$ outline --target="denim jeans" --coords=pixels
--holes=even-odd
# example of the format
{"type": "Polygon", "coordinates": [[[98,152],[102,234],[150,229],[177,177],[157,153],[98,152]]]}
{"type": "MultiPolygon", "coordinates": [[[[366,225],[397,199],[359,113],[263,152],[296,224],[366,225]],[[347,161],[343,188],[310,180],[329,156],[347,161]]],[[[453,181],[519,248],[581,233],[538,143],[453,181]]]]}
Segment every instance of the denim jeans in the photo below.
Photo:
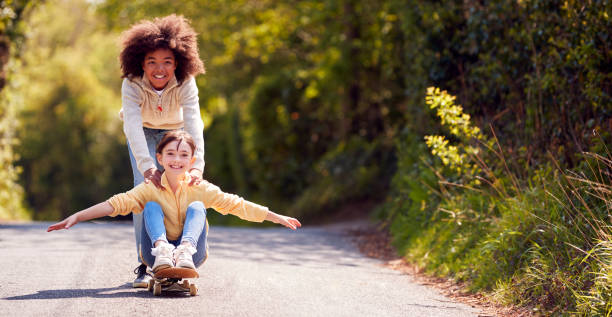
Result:
{"type": "Polygon", "coordinates": [[[156,258],[150,254],[151,248],[153,248],[156,241],[161,240],[177,246],[182,242],[187,241],[193,245],[197,251],[193,256],[194,264],[198,267],[202,265],[208,256],[208,247],[207,242],[208,224],[206,220],[206,210],[202,202],[198,201],[190,203],[186,211],[186,217],[181,237],[176,240],[167,240],[165,227],[163,210],[159,204],[151,201],[146,204],[143,211],[144,225],[141,234],[142,237],[147,237],[142,240],[141,248],[139,254],[142,258],[142,262],[151,268],[156,258]]]}

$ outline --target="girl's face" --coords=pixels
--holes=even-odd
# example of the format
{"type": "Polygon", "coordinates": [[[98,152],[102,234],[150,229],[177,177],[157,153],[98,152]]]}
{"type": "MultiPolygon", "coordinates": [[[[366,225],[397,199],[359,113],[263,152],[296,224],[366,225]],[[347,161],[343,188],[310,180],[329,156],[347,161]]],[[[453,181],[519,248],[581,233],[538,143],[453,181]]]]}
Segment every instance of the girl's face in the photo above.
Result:
{"type": "Polygon", "coordinates": [[[180,142],[176,140],[167,144],[162,150],[161,154],[157,153],[156,155],[158,162],[163,166],[168,177],[175,177],[182,175],[190,169],[195,160],[190,146],[184,141],[180,142]]]}
{"type": "Polygon", "coordinates": [[[153,87],[158,90],[164,89],[173,75],[177,65],[174,55],[170,49],[164,48],[160,48],[145,55],[142,67],[147,78],[153,87]]]}

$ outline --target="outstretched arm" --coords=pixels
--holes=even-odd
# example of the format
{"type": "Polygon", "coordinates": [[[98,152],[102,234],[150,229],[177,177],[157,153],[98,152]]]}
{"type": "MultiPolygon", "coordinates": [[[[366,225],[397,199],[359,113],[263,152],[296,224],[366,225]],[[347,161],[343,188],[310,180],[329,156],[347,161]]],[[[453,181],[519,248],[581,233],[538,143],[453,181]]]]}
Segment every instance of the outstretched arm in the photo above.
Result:
{"type": "Polygon", "coordinates": [[[273,222],[279,224],[283,225],[293,230],[295,230],[299,227],[301,227],[301,223],[296,219],[291,217],[286,216],[277,214],[271,211],[268,211],[268,213],[265,219],[265,220],[273,222]]]}
{"type": "Polygon", "coordinates": [[[214,209],[224,215],[229,213],[248,221],[261,222],[265,220],[280,224],[294,230],[302,225],[297,219],[274,213],[268,210],[268,208],[246,200],[234,194],[225,193],[217,186],[204,180],[196,188],[200,191],[199,195],[205,205],[214,209]]]}
{"type": "Polygon", "coordinates": [[[47,232],[63,229],[68,229],[74,225],[80,222],[102,217],[111,215],[114,210],[114,208],[106,201],[93,206],[78,212],[68,217],[62,221],[52,225],[48,227],[47,232]]]}

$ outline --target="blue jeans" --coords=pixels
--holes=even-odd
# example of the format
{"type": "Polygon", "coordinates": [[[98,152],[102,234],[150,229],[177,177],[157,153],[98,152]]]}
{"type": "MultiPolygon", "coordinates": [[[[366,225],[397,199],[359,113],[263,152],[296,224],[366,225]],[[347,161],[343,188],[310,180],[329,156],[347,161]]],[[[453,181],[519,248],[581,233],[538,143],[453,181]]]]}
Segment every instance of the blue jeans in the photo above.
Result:
{"type": "Polygon", "coordinates": [[[167,240],[166,235],[166,229],[164,223],[164,215],[161,207],[158,203],[150,201],[146,204],[143,211],[144,227],[140,235],[147,238],[143,239],[139,252],[142,262],[151,268],[156,258],[151,255],[151,248],[153,248],[156,241],[161,240],[177,246],[181,243],[186,241],[190,243],[195,247],[197,251],[193,256],[193,260],[196,267],[201,266],[207,258],[208,254],[207,236],[208,230],[208,224],[206,220],[206,209],[201,201],[192,202],[188,207],[186,211],[186,217],[181,237],[176,240],[167,240]]]}

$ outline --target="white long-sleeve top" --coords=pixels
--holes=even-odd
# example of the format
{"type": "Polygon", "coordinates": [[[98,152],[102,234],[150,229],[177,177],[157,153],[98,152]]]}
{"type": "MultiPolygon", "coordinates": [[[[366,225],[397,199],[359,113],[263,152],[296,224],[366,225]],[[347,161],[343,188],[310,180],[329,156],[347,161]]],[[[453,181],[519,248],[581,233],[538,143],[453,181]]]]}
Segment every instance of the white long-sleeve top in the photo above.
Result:
{"type": "Polygon", "coordinates": [[[200,114],[198,90],[194,77],[189,76],[180,86],[174,76],[170,80],[161,95],[157,94],[144,74],[143,77],[124,78],[122,85],[122,108],[119,114],[123,122],[123,129],[137,164],[138,170],[143,174],[147,170],[155,167],[155,158],[151,157],[149,153],[143,127],[170,130],[184,128],[194,139],[196,146],[195,156],[196,160],[192,168],[204,171],[204,151],[203,122],[200,114]]]}

